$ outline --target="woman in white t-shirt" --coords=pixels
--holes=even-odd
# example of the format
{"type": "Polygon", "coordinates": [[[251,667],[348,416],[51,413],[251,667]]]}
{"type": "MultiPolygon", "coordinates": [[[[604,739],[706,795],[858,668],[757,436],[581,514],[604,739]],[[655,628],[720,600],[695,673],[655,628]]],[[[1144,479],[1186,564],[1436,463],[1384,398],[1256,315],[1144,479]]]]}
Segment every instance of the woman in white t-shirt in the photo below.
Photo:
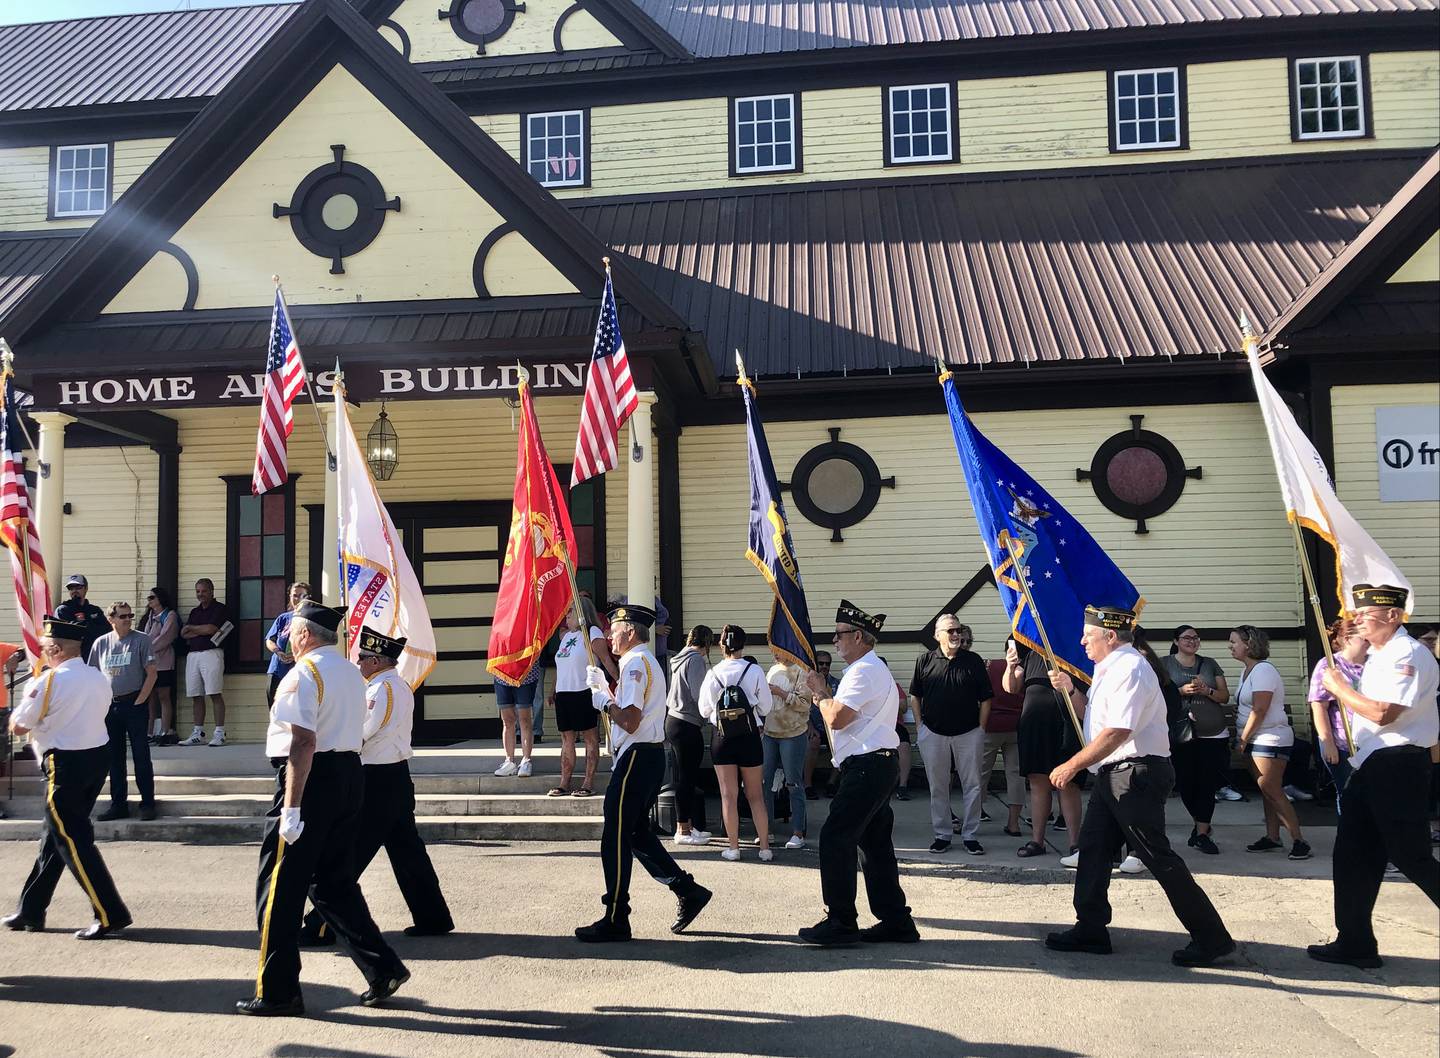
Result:
{"type": "MultiPolygon", "coordinates": [[[[576,761],[576,734],[583,733],[586,751],[584,781],[572,796],[589,798],[593,793],[593,785],[598,759],[598,714],[593,706],[591,692],[586,685],[586,670],[590,663],[573,607],[566,617],[566,630],[559,642],[555,653],[556,682],[551,704],[561,738],[561,771],[559,785],[548,792],[549,797],[571,796],[570,783],[576,761]]],[[[580,600],[594,662],[606,670],[612,683],[617,679],[617,669],[605,636],[601,630],[595,605],[589,597],[581,596],[580,600]]]]}
{"type": "Polygon", "coordinates": [[[1286,711],[1284,685],[1279,672],[1268,662],[1269,642],[1267,634],[1253,625],[1240,625],[1231,631],[1229,641],[1230,655],[1245,666],[1236,695],[1238,739],[1241,754],[1246,757],[1263,798],[1266,835],[1246,847],[1249,852],[1263,852],[1284,848],[1279,839],[1279,829],[1282,822],[1293,839],[1289,859],[1300,860],[1311,858],[1311,848],[1303,837],[1295,810],[1283,792],[1284,773],[1294,742],[1294,734],[1286,711]]]}
{"type": "Polygon", "coordinates": [[[769,846],[768,815],[762,781],[763,762],[762,727],[773,701],[764,671],[754,659],[743,657],[747,633],[737,625],[725,625],[718,640],[725,656],[705,677],[697,699],[701,717],[715,725],[710,754],[720,790],[722,813],[729,847],[722,851],[722,859],[739,860],[739,795],[742,781],[759,841],[759,859],[767,861],[774,858],[769,846]]]}

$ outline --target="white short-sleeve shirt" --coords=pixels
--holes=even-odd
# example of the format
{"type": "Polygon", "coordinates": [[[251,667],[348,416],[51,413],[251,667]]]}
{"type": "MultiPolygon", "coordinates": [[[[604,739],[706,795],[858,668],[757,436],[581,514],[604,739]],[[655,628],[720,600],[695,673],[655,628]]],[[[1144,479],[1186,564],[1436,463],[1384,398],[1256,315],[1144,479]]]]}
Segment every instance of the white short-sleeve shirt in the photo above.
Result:
{"type": "Polygon", "coordinates": [[[366,765],[394,764],[412,757],[412,732],[414,709],[414,693],[396,668],[391,667],[375,674],[366,684],[367,711],[363,729],[362,763],[366,765]]]}
{"type": "Polygon", "coordinates": [[[664,720],[666,713],[666,686],[663,672],[659,663],[646,645],[641,644],[631,648],[621,657],[615,695],[616,704],[622,708],[638,708],[642,710],[642,719],[634,734],[625,732],[617,723],[611,723],[610,732],[612,755],[617,761],[626,748],[635,743],[664,743],[664,720]]]}
{"type": "Polygon", "coordinates": [[[1088,768],[1097,773],[1103,765],[1141,756],[1170,756],[1166,707],[1158,679],[1149,662],[1132,645],[1126,644],[1117,648],[1096,664],[1092,684],[1088,695],[1084,725],[1087,743],[1105,729],[1125,729],[1131,732],[1130,737],[1105,758],[1088,768]]]}
{"type": "Polygon", "coordinates": [[[773,702],[763,669],[758,665],[736,658],[726,658],[713,667],[706,675],[698,695],[698,708],[703,719],[715,723],[719,700],[725,688],[737,684],[745,694],[757,716],[757,726],[770,711],[773,702]]]}
{"type": "MultiPolygon", "coordinates": [[[[586,679],[589,656],[579,630],[569,630],[562,636],[555,653],[556,673],[555,692],[560,693],[572,693],[588,689],[586,679]]],[[[589,629],[589,640],[604,639],[601,629],[592,625],[589,629]]]]}
{"type": "Polygon", "coordinates": [[[265,752],[272,758],[289,756],[292,725],[315,731],[317,752],[359,752],[363,744],[363,732],[367,706],[365,681],[358,668],[334,647],[327,645],[308,652],[297,661],[278,686],[271,710],[265,752]]]}
{"type": "Polygon", "coordinates": [[[887,665],[872,650],[847,666],[833,695],[835,700],[859,713],[859,717],[845,728],[833,730],[833,760],[836,768],[849,757],[885,749],[896,749],[899,742],[896,730],[899,701],[899,688],[887,665]]]}
{"type": "Polygon", "coordinates": [[[1271,692],[1273,696],[1252,740],[1253,745],[1281,747],[1294,745],[1294,735],[1285,706],[1285,692],[1284,683],[1277,669],[1267,661],[1260,661],[1247,673],[1242,676],[1237,695],[1237,732],[1243,733],[1253,710],[1253,696],[1259,692],[1271,692]]]}
{"type": "Polygon", "coordinates": [[[1440,718],[1436,704],[1437,686],[1440,682],[1440,666],[1428,650],[1402,627],[1382,647],[1370,649],[1358,686],[1358,693],[1373,700],[1403,706],[1403,712],[1392,724],[1381,726],[1355,713],[1350,713],[1351,728],[1356,744],[1350,762],[1353,767],[1359,768],[1372,752],[1385,747],[1411,745],[1427,748],[1440,740],[1440,718]]]}
{"type": "Polygon", "coordinates": [[[13,722],[28,729],[30,742],[35,746],[37,759],[52,750],[85,750],[107,745],[106,719],[112,699],[110,683],[103,673],[77,657],[71,658],[31,679],[14,709],[13,722]]]}

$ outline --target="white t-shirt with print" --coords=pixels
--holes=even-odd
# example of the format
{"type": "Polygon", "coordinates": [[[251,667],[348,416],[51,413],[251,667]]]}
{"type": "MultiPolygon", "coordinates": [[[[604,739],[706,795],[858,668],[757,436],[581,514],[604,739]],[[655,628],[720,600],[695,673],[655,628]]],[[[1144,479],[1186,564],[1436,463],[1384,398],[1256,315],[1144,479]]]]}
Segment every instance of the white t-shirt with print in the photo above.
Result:
{"type": "MultiPolygon", "coordinates": [[[[560,694],[587,690],[586,677],[589,657],[578,630],[569,630],[561,639],[555,654],[556,670],[555,691],[560,694]]],[[[604,637],[599,627],[591,626],[589,630],[590,641],[604,637]]]]}
{"type": "Polygon", "coordinates": [[[1253,710],[1253,699],[1256,693],[1269,691],[1273,695],[1268,708],[1255,732],[1250,744],[1274,747],[1286,747],[1294,744],[1294,736],[1285,707],[1284,683],[1277,669],[1267,661],[1260,661],[1248,673],[1243,675],[1237,695],[1237,732],[1243,733],[1253,710]]]}

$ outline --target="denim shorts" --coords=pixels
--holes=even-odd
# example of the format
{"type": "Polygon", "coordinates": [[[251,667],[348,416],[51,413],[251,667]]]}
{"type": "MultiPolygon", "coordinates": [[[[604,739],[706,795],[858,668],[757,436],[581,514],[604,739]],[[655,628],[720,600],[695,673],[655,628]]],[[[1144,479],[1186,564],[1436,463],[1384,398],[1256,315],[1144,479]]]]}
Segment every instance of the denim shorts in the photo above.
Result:
{"type": "Polygon", "coordinates": [[[508,685],[497,679],[494,684],[494,689],[498,708],[515,708],[532,709],[535,703],[539,681],[529,683],[516,687],[508,685]]]}
{"type": "Polygon", "coordinates": [[[1273,746],[1253,744],[1248,748],[1249,755],[1259,758],[1269,758],[1288,759],[1292,752],[1292,746],[1273,746]]]}

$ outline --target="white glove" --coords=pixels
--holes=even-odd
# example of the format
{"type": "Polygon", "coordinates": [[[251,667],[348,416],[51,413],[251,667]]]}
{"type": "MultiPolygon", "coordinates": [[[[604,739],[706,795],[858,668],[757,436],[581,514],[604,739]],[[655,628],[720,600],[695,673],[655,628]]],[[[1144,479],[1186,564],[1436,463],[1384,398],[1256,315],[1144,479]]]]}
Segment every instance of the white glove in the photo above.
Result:
{"type": "Polygon", "coordinates": [[[610,694],[610,688],[607,675],[601,667],[591,665],[586,668],[586,686],[593,691],[604,695],[608,698],[610,694]]]}
{"type": "Polygon", "coordinates": [[[301,819],[301,811],[299,807],[291,808],[282,808],[281,821],[279,832],[281,838],[287,844],[294,844],[300,837],[304,828],[304,824],[301,819]]]}

